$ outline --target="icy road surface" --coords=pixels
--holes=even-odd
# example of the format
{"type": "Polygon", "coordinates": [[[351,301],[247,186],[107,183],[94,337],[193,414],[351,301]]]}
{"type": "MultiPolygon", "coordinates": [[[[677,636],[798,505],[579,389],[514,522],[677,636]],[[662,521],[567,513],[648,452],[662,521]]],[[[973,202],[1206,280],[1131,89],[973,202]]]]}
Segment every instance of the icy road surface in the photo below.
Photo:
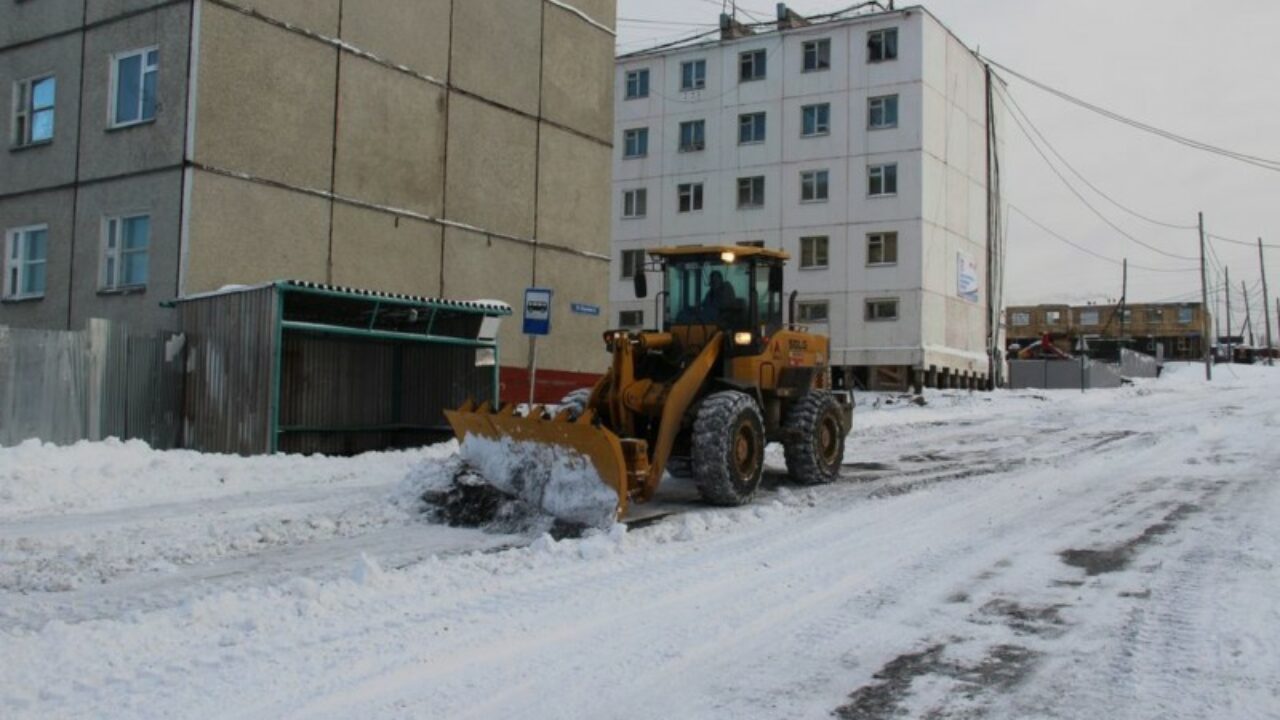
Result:
{"type": "MultiPolygon", "coordinates": [[[[153,452],[128,443],[0,450],[0,717],[663,718],[1276,718],[1280,703],[1280,369],[1220,367],[1210,388],[1193,366],[1133,388],[1097,392],[930,393],[927,408],[900,403],[859,409],[842,482],[813,490],[789,486],[774,472],[755,506],[728,511],[696,507],[644,526],[572,540],[502,536],[425,524],[413,496],[433,483],[454,446],[354,458],[227,458],[153,452]]],[[[684,509],[675,486],[665,506],[684,509]]]]}

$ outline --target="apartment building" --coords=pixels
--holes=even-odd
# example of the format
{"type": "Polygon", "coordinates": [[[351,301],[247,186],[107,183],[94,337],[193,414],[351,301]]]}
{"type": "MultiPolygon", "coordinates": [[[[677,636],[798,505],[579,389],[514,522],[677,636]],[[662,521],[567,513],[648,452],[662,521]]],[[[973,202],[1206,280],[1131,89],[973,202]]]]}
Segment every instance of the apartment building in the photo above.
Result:
{"type": "Polygon", "coordinates": [[[998,216],[987,211],[998,204],[999,123],[988,117],[990,73],[980,59],[923,7],[805,20],[780,4],[777,24],[746,28],[724,17],[720,36],[714,40],[622,56],[616,62],[612,303],[615,322],[622,326],[657,327],[653,301],[636,301],[630,282],[649,247],[688,244],[753,244],[780,248],[792,254],[786,285],[798,292],[797,320],[831,336],[837,381],[867,387],[988,384],[997,364],[1000,302],[998,216]]]}
{"type": "Polygon", "coordinates": [[[1203,358],[1205,329],[1211,325],[1211,319],[1201,303],[1141,303],[1122,306],[1115,304],[1011,306],[1006,311],[1007,343],[1023,347],[1048,335],[1062,351],[1077,352],[1082,346],[1101,345],[1096,341],[1119,341],[1131,349],[1155,355],[1161,348],[1165,358],[1173,360],[1198,360],[1203,358]]]}
{"type": "MultiPolygon", "coordinates": [[[[88,318],[121,319],[141,328],[172,328],[175,318],[160,302],[217,289],[285,278],[432,297],[499,299],[518,306],[526,286],[552,287],[555,341],[543,344],[539,379],[575,386],[602,368],[603,355],[573,349],[598,342],[606,318],[572,313],[571,305],[606,305],[615,0],[128,0],[43,0],[0,2],[0,86],[13,90],[4,126],[8,147],[0,156],[0,227],[5,239],[0,325],[80,329],[88,318]]],[[[501,363],[518,385],[529,356],[517,322],[504,326],[501,363]]]]}

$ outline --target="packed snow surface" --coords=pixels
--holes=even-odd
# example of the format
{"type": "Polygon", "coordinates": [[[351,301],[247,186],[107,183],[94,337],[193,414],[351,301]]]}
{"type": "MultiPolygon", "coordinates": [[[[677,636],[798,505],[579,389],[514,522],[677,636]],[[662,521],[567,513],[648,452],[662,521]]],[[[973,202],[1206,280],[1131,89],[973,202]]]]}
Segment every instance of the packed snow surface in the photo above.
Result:
{"type": "Polygon", "coordinates": [[[1280,718],[1280,369],[1219,366],[1210,384],[1190,365],[1115,391],[929,392],[925,407],[888,396],[861,395],[841,480],[816,489],[789,485],[775,447],[764,487],[751,506],[722,510],[698,505],[689,486],[669,480],[650,510],[674,514],[565,540],[443,527],[421,513],[420,494],[447,485],[459,463],[456,445],[343,459],[312,457],[235,458],[155,451],[134,443],[99,443],[60,448],[31,443],[0,453],[0,717],[557,718],[1280,718]]]}

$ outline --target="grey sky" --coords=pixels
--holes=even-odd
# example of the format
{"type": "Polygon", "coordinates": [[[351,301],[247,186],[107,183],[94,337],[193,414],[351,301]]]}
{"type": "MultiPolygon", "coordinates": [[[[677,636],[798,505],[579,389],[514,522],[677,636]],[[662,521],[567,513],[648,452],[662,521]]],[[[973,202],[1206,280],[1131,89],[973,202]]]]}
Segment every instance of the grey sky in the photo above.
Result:
{"type": "MultiPolygon", "coordinates": [[[[1108,109],[1198,140],[1266,158],[1280,159],[1280,81],[1280,47],[1274,34],[1280,26],[1280,1],[1244,0],[1213,5],[1183,0],[935,0],[924,4],[970,46],[1023,73],[1108,109]]],[[[1152,218],[1194,225],[1196,210],[1204,210],[1210,231],[1231,238],[1280,244],[1280,173],[1201,153],[1108,121],[1050,96],[1014,78],[1008,78],[1012,94],[1048,139],[1085,177],[1116,200],[1152,218]]],[[[1058,233],[1101,254],[1152,267],[1188,267],[1196,263],[1164,257],[1122,237],[1096,217],[1051,173],[1016,127],[1004,128],[1009,145],[1006,199],[1058,233]]],[[[1103,300],[1120,295],[1121,268],[1072,249],[1013,214],[1009,228],[1008,302],[1103,300]]],[[[719,14],[719,0],[619,0],[619,46],[630,51],[698,28],[635,23],[637,19],[714,25],[719,14]]],[[[1179,255],[1198,255],[1196,232],[1164,229],[1134,218],[1081,187],[1094,206],[1136,238],[1179,255]]],[[[1199,274],[1130,271],[1130,302],[1199,297],[1199,274]]],[[[1242,279],[1253,289],[1259,282],[1257,249],[1215,242],[1218,257],[1230,267],[1237,309],[1242,279]]],[[[789,5],[804,15],[848,7],[854,0],[794,0],[789,5]]],[[[1280,290],[1280,251],[1268,250],[1270,289],[1280,290]]],[[[774,2],[744,0],[738,4],[759,17],[772,17],[774,2]]]]}

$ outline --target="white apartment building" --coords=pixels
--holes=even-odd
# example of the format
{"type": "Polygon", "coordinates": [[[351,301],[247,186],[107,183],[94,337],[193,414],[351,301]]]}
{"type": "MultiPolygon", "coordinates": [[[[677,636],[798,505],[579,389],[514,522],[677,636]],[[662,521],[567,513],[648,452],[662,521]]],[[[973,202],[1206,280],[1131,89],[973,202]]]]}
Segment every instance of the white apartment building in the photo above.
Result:
{"type": "Polygon", "coordinates": [[[988,73],[984,63],[932,15],[919,7],[806,23],[779,4],[779,23],[751,32],[723,19],[721,36],[713,41],[621,56],[616,64],[612,311],[619,327],[657,327],[654,300],[636,301],[630,279],[645,249],[662,245],[758,243],[790,252],[786,291],[798,291],[796,320],[830,335],[837,380],[866,387],[985,386],[992,376],[999,323],[999,283],[987,282],[998,259],[989,254],[989,236],[998,232],[997,193],[988,193],[988,178],[1002,155],[995,130],[988,125],[988,73]]]}

